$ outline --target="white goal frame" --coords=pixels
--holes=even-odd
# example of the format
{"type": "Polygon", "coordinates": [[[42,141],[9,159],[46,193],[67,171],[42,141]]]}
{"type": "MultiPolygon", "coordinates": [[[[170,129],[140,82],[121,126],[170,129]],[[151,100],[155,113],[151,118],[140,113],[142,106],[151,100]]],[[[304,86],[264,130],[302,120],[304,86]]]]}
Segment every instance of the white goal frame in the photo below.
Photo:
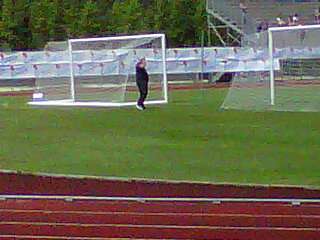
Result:
{"type": "Polygon", "coordinates": [[[273,37],[273,33],[275,32],[279,32],[289,30],[298,30],[315,29],[319,29],[320,32],[320,25],[318,24],[316,25],[297,26],[285,27],[272,27],[268,29],[268,40],[269,38],[268,45],[269,54],[270,64],[270,101],[271,105],[275,105],[275,77],[274,73],[275,69],[274,62],[273,48],[274,46],[273,37]]]}
{"type": "Polygon", "coordinates": [[[118,40],[143,39],[141,38],[161,38],[162,58],[162,63],[163,67],[162,71],[163,79],[162,85],[163,91],[163,100],[146,100],[145,103],[146,105],[159,104],[168,104],[168,82],[167,78],[166,55],[166,39],[165,34],[146,34],[142,35],[119,36],[109,37],[88,38],[80,39],[68,39],[68,47],[70,67],[70,99],[55,100],[45,101],[33,101],[28,103],[29,105],[36,106],[41,106],[72,107],[117,107],[134,106],[136,105],[136,101],[125,102],[121,103],[106,102],[86,101],[76,101],[75,96],[75,89],[73,64],[72,43],[81,42],[91,42],[107,40],[107,41],[118,40]]]}

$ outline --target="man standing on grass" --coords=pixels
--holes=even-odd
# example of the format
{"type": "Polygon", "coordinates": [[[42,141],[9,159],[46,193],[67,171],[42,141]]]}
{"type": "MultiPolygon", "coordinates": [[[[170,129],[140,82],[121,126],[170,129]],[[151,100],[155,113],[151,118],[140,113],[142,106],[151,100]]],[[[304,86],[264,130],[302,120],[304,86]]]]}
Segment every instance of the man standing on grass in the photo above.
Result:
{"type": "Polygon", "coordinates": [[[146,66],[146,60],[147,59],[143,58],[136,64],[136,81],[140,94],[139,98],[137,102],[136,108],[141,111],[145,110],[144,102],[148,94],[148,85],[149,77],[147,72],[145,68],[146,66]]]}

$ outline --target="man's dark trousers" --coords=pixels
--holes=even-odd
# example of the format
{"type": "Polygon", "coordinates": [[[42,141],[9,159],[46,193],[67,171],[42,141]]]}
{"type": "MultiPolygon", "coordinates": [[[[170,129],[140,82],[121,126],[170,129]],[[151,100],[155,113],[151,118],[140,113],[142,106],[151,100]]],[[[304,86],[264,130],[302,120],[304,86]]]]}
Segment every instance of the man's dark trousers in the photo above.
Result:
{"type": "Polygon", "coordinates": [[[140,96],[138,100],[138,104],[139,106],[143,106],[144,108],[144,102],[147,97],[148,93],[148,81],[144,80],[137,80],[137,84],[140,94],[140,96]]]}

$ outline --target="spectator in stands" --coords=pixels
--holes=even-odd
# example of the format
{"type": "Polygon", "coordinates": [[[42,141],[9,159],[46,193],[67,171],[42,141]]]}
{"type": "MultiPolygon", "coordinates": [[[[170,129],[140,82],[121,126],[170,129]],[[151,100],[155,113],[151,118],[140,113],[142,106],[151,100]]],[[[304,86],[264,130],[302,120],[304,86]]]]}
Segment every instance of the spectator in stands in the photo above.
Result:
{"type": "Polygon", "coordinates": [[[258,33],[263,31],[267,31],[269,27],[269,23],[267,21],[264,21],[260,22],[257,28],[257,31],[258,33]]]}
{"type": "Polygon", "coordinates": [[[294,25],[299,25],[299,15],[296,13],[295,13],[292,18],[293,24],[294,25]]]}
{"type": "Polygon", "coordinates": [[[280,16],[276,18],[277,26],[280,27],[287,25],[286,24],[286,23],[280,16]]]}
{"type": "Polygon", "coordinates": [[[294,26],[295,24],[294,25],[293,15],[289,15],[288,20],[288,26],[294,26]]]}
{"type": "Polygon", "coordinates": [[[257,33],[260,33],[262,30],[262,26],[263,22],[260,22],[257,27],[257,33]]]}
{"type": "Polygon", "coordinates": [[[316,9],[315,10],[315,22],[316,24],[320,24],[320,7],[316,9]]]}
{"type": "Polygon", "coordinates": [[[242,23],[245,24],[246,24],[247,12],[247,6],[245,5],[245,1],[243,0],[241,0],[239,4],[239,8],[241,9],[242,13],[242,23]]]}
{"type": "Polygon", "coordinates": [[[262,27],[262,31],[267,31],[269,27],[269,23],[267,21],[263,21],[262,27]]]}

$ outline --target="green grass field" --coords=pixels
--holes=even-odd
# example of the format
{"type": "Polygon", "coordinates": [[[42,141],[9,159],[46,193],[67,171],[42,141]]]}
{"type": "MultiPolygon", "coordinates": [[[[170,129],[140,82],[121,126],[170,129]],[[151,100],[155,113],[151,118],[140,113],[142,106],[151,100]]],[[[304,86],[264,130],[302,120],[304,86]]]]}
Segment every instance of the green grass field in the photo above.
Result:
{"type": "Polygon", "coordinates": [[[26,97],[0,97],[0,168],[33,172],[38,172],[103,176],[128,177],[240,183],[285,184],[320,186],[320,113],[249,112],[241,111],[221,111],[220,107],[227,90],[212,89],[206,90],[174,91],[170,93],[170,105],[150,107],[147,112],[138,112],[133,108],[117,109],[36,109],[26,106],[26,97]]]}

